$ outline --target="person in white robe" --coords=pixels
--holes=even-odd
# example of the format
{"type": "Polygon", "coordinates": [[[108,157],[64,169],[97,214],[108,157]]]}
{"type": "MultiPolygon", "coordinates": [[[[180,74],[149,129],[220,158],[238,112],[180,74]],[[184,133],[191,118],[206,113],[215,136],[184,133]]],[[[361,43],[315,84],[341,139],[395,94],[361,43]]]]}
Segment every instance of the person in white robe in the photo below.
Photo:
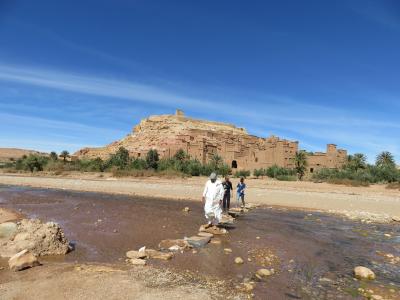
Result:
{"type": "Polygon", "coordinates": [[[220,222],[222,215],[222,211],[221,204],[223,199],[224,193],[224,189],[221,181],[217,177],[216,173],[211,173],[210,177],[205,186],[203,194],[202,201],[205,202],[204,209],[206,218],[209,226],[216,225],[220,222]]]}

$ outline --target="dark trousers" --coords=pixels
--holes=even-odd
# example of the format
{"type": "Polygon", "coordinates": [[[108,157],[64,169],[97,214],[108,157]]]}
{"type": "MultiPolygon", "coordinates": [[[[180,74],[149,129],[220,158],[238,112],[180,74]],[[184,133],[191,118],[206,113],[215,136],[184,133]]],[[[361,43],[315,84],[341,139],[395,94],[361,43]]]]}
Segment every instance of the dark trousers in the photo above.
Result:
{"type": "Polygon", "coordinates": [[[226,211],[230,209],[230,200],[231,196],[230,193],[226,193],[225,195],[224,193],[223,202],[223,210],[226,211]]]}

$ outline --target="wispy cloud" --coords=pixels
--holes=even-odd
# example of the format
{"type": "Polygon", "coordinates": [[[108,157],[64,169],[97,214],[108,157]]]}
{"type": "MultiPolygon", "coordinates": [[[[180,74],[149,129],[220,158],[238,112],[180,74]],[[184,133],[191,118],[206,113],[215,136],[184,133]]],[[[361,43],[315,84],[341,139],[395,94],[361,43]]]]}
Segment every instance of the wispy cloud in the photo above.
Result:
{"type": "MultiPolygon", "coordinates": [[[[196,96],[196,87],[189,92],[185,89],[171,89],[170,86],[152,85],[126,80],[70,73],[40,68],[12,66],[5,64],[0,64],[0,81],[32,86],[48,89],[97,97],[98,105],[105,103],[109,104],[118,99],[135,104],[154,105],[158,107],[173,108],[179,107],[191,111],[198,112],[211,117],[229,117],[228,121],[242,124],[246,127],[250,127],[251,131],[259,133],[275,131],[284,132],[289,136],[294,135],[312,138],[312,142],[306,140],[304,144],[315,145],[317,140],[322,143],[333,142],[357,149],[367,149],[370,154],[382,146],[393,151],[396,155],[400,156],[398,147],[399,139],[390,135],[400,129],[400,123],[395,120],[385,120],[365,118],[352,111],[312,104],[285,96],[265,95],[255,95],[257,101],[246,100],[253,95],[238,99],[222,93],[199,93],[203,96],[196,96]]],[[[120,136],[122,131],[97,128],[77,123],[34,118],[23,116],[25,122],[38,123],[55,129],[68,128],[81,132],[105,132],[109,136],[113,135],[120,136]]],[[[9,120],[22,117],[2,113],[0,117],[9,120]]]]}

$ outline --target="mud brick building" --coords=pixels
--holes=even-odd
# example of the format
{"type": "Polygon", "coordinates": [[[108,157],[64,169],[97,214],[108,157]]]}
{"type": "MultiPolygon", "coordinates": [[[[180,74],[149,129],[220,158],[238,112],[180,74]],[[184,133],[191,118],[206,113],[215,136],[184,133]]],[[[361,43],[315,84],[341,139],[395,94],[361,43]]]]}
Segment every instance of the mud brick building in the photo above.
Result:
{"type": "MultiPolygon", "coordinates": [[[[244,128],[239,128],[230,124],[194,119],[185,117],[182,111],[178,110],[175,115],[155,115],[142,120],[139,125],[135,126],[132,133],[120,140],[101,148],[84,148],[73,154],[78,157],[94,158],[99,157],[105,159],[111,154],[116,152],[121,145],[129,151],[131,157],[144,157],[150,149],[156,149],[162,158],[172,157],[178,150],[183,149],[192,157],[204,163],[208,162],[214,154],[220,155],[226,163],[234,169],[241,169],[252,170],[260,168],[266,168],[273,165],[289,168],[294,168],[294,155],[299,150],[298,141],[291,141],[273,136],[265,138],[249,135],[244,128]]],[[[309,173],[324,167],[331,168],[339,168],[346,160],[347,154],[345,150],[337,149],[336,145],[328,144],[326,153],[318,152],[308,155],[309,173]]]]}

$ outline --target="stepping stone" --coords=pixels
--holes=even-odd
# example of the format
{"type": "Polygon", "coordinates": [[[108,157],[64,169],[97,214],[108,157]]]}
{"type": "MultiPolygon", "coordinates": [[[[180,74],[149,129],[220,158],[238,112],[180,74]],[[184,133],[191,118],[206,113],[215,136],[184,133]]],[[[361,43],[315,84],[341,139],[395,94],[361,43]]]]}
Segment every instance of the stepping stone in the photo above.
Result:
{"type": "Polygon", "coordinates": [[[134,258],[130,259],[129,258],[129,262],[134,265],[146,265],[146,260],[142,259],[134,258]]]}
{"type": "Polygon", "coordinates": [[[145,251],[140,251],[133,250],[126,252],[126,256],[131,259],[142,259],[147,257],[145,256],[147,256],[145,251]]]}
{"type": "Polygon", "coordinates": [[[166,240],[162,240],[159,244],[159,248],[162,250],[177,251],[184,250],[190,248],[190,246],[188,242],[183,239],[168,239],[166,240]]]}
{"type": "Polygon", "coordinates": [[[219,228],[214,226],[212,227],[205,228],[205,227],[206,226],[202,225],[199,230],[201,232],[205,232],[210,233],[214,235],[221,235],[226,234],[229,232],[224,228],[219,228]]]}
{"type": "Polygon", "coordinates": [[[207,237],[213,238],[211,237],[215,236],[211,233],[207,232],[202,232],[202,231],[198,233],[198,236],[207,237]]]}
{"type": "Polygon", "coordinates": [[[186,238],[185,239],[192,247],[197,248],[203,247],[208,243],[210,242],[211,237],[193,236],[192,237],[186,238]]]}
{"type": "Polygon", "coordinates": [[[173,253],[169,252],[163,252],[151,249],[146,249],[146,254],[148,258],[153,259],[167,260],[171,259],[174,255],[173,253]]]}

